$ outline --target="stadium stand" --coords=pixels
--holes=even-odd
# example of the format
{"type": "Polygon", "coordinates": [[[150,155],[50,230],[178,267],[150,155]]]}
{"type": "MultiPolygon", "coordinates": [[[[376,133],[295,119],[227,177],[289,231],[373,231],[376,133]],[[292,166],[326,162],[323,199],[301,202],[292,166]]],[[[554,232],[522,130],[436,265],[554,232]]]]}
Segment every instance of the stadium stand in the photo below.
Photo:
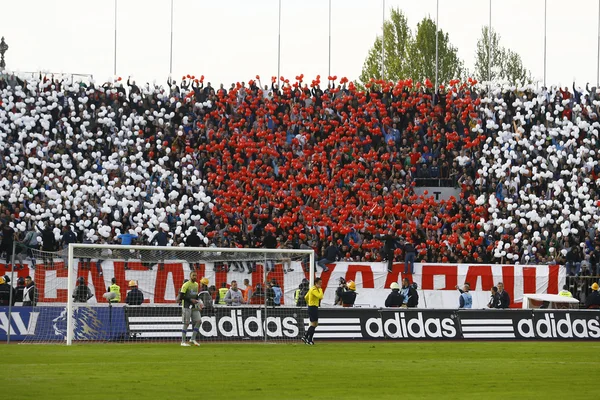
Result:
{"type": "MultiPolygon", "coordinates": [[[[473,80],[449,82],[434,100],[431,82],[371,82],[361,91],[345,78],[328,77],[328,88],[322,90],[320,76],[308,83],[303,76],[262,84],[259,78],[218,88],[191,75],[163,86],[120,80],[100,85],[41,75],[25,81],[12,74],[0,78],[0,166],[4,172],[0,181],[0,214],[5,234],[14,228],[20,241],[43,236],[40,232],[54,233],[56,248],[69,242],[71,229],[79,242],[112,243],[134,239],[134,244],[150,244],[159,228],[168,233],[168,245],[182,245],[195,227],[203,244],[224,247],[260,247],[269,233],[277,239],[277,247],[314,247],[318,258],[331,241],[340,247],[344,261],[382,260],[384,235],[416,243],[418,262],[565,263],[571,274],[597,275],[600,260],[597,173],[600,91],[595,88],[576,89],[495,86],[490,90],[473,80]],[[415,186],[449,185],[459,188],[459,197],[437,201],[425,191],[422,196],[414,193],[415,186]]],[[[400,245],[395,256],[402,257],[400,245]]]]}

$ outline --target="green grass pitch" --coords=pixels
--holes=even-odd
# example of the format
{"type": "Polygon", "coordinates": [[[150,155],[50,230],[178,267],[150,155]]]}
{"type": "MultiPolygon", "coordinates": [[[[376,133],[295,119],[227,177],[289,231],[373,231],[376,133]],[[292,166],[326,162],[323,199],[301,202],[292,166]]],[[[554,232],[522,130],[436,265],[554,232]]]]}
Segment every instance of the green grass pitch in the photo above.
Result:
{"type": "Polygon", "coordinates": [[[301,343],[287,344],[204,344],[199,348],[183,348],[177,344],[81,344],[70,347],[58,345],[2,345],[2,399],[182,399],[187,398],[210,399],[403,399],[454,399],[499,397],[503,399],[588,398],[595,394],[595,376],[600,367],[598,342],[378,342],[319,342],[312,348],[301,343]]]}

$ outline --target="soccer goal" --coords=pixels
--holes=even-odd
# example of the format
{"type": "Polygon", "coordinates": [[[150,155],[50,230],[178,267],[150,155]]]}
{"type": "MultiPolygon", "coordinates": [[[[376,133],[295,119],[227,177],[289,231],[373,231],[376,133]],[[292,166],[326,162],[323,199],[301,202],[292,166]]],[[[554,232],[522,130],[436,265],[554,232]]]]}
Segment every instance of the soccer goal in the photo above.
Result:
{"type": "Polygon", "coordinates": [[[67,344],[91,342],[176,342],[189,341],[193,335],[197,342],[218,341],[297,341],[304,334],[306,313],[303,297],[314,280],[314,250],[272,249],[205,248],[71,244],[67,254],[44,255],[44,259],[36,261],[35,276],[39,298],[30,313],[36,321],[27,321],[29,334],[24,342],[63,342],[67,344]],[[180,291],[184,283],[191,279],[198,284],[197,292],[192,288],[181,300],[180,291]],[[190,325],[184,324],[183,318],[186,314],[190,325]]]}

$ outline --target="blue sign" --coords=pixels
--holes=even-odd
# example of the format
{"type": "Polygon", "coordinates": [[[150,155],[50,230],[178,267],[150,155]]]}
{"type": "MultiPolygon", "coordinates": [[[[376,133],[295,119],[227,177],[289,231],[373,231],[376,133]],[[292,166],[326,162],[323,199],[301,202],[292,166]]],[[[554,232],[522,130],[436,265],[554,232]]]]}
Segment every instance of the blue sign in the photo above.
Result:
{"type": "MultiPolygon", "coordinates": [[[[11,308],[10,329],[10,341],[65,341],[67,333],[67,314],[65,306],[44,306],[40,307],[15,307],[11,308]]],[[[122,307],[99,307],[78,305],[74,307],[74,340],[98,341],[121,340],[125,338],[127,333],[124,311],[122,307]]],[[[8,307],[0,307],[0,341],[6,341],[9,329],[8,307]]]]}

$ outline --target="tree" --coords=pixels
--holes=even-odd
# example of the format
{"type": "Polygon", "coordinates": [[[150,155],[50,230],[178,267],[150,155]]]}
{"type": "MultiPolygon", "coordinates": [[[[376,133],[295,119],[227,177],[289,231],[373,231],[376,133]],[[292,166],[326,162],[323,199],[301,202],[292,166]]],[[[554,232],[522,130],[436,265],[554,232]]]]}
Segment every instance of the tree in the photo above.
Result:
{"type": "MultiPolygon", "coordinates": [[[[430,18],[426,16],[417,26],[417,30],[416,35],[409,48],[409,57],[411,64],[410,74],[413,79],[419,81],[423,81],[429,78],[433,83],[435,80],[436,56],[436,26],[434,21],[430,18]]],[[[463,63],[458,56],[458,50],[449,42],[449,35],[441,30],[438,31],[438,82],[447,82],[453,79],[461,77],[463,69],[463,63]]]]}
{"type": "MultiPolygon", "coordinates": [[[[406,18],[400,10],[396,8],[391,10],[390,20],[384,22],[384,29],[383,29],[385,40],[384,53],[384,75],[387,80],[395,80],[404,79],[408,74],[410,64],[408,58],[408,50],[412,39],[410,29],[406,18]]],[[[382,78],[381,71],[382,60],[381,56],[382,43],[381,36],[378,36],[368,54],[363,65],[362,72],[359,79],[364,84],[373,78],[378,80],[382,78]]]]}
{"type": "MultiPolygon", "coordinates": [[[[410,78],[416,81],[423,81],[427,79],[435,82],[435,41],[436,27],[434,21],[427,16],[417,25],[416,36],[413,36],[405,16],[397,7],[391,10],[390,20],[384,23],[385,46],[384,73],[386,80],[395,81],[410,78]]],[[[463,67],[462,61],[458,58],[457,49],[450,43],[448,34],[440,30],[438,39],[439,75],[439,82],[446,82],[452,79],[460,77],[463,67]]],[[[365,60],[360,78],[360,83],[365,84],[372,78],[381,80],[381,36],[378,35],[365,60]]]]}
{"type": "Polygon", "coordinates": [[[503,48],[500,44],[500,37],[492,28],[490,36],[488,26],[482,27],[482,35],[478,41],[476,49],[475,72],[475,77],[480,81],[487,81],[506,80],[514,85],[531,83],[531,74],[523,65],[520,55],[512,50],[503,48]],[[491,37],[491,43],[488,44],[488,37],[491,37]],[[491,56],[491,66],[489,62],[491,56]]]}
{"type": "Polygon", "coordinates": [[[502,74],[504,79],[508,81],[512,85],[523,85],[532,83],[531,73],[524,66],[521,58],[519,54],[509,49],[504,52],[503,56],[504,60],[502,74]]]}

